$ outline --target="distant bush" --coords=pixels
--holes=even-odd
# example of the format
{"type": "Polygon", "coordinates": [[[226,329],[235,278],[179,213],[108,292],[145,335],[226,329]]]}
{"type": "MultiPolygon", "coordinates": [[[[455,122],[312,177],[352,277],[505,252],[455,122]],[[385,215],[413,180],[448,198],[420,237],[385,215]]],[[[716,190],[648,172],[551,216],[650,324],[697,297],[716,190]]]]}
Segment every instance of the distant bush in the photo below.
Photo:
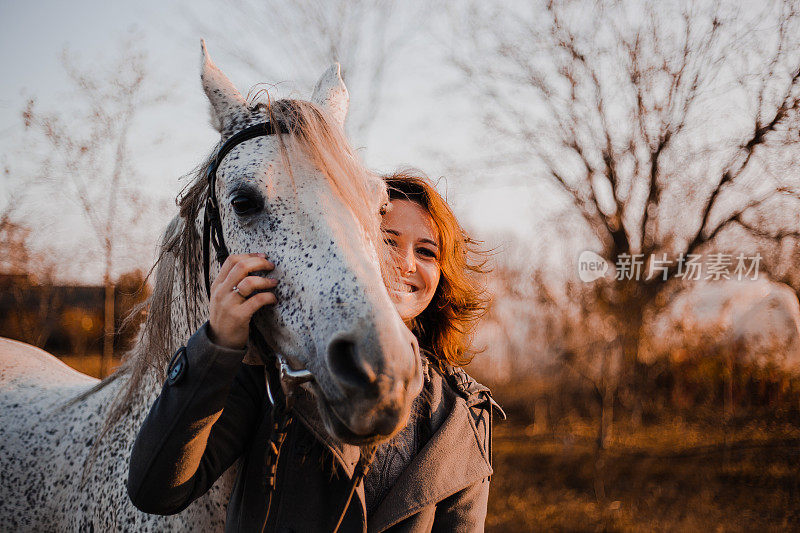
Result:
{"type": "MultiPolygon", "coordinates": [[[[100,286],[57,285],[47,281],[41,281],[30,275],[19,274],[15,275],[0,275],[0,336],[22,341],[38,346],[57,355],[83,355],[100,351],[102,346],[104,305],[104,288],[100,286]]],[[[143,312],[130,315],[150,294],[150,287],[145,284],[145,275],[137,270],[120,276],[115,289],[115,333],[114,344],[115,352],[120,353],[128,349],[135,339],[144,316],[143,312]]]]}

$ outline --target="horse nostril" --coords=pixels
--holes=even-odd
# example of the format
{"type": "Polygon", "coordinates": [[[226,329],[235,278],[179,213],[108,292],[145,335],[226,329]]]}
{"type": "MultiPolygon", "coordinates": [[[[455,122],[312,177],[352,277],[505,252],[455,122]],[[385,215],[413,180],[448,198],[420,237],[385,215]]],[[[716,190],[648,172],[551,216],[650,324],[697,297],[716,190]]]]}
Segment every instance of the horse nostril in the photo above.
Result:
{"type": "Polygon", "coordinates": [[[362,388],[374,385],[377,381],[377,376],[371,365],[361,359],[355,342],[346,337],[340,337],[333,340],[328,346],[328,361],[333,377],[344,386],[351,388],[362,388]]]}

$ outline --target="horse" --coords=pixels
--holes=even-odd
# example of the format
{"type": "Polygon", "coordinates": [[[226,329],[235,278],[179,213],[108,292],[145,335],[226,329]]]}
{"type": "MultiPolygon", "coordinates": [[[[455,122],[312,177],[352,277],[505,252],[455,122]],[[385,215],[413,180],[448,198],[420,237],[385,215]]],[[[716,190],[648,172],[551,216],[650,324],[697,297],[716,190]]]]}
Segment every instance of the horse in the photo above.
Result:
{"type": "MultiPolygon", "coordinates": [[[[423,385],[417,345],[394,308],[385,285],[392,277],[384,265],[387,248],[380,234],[380,215],[389,203],[383,180],[366,170],[345,139],[343,127],[350,99],[337,63],[326,71],[315,86],[311,99],[249,103],[211,59],[202,41],[202,87],[211,105],[212,121],[220,133],[220,146],[238,132],[257,124],[281,125],[273,135],[261,135],[237,144],[220,161],[212,154],[180,196],[180,211],[163,234],[147,315],[136,344],[113,374],[99,382],[71,369],[46,352],[14,341],[0,339],[0,531],[150,531],[223,530],[226,508],[235,475],[235,466],[228,470],[207,493],[177,515],[163,517],[140,512],[130,503],[125,486],[132,443],[166,376],[169,358],[208,317],[208,295],[203,289],[203,235],[208,197],[218,198],[219,228],[230,253],[263,252],[275,265],[277,304],[256,313],[251,325],[291,369],[308,371],[314,380],[303,385],[311,390],[328,434],[342,442],[357,443],[384,438],[404,427],[412,401],[423,385]],[[213,163],[216,176],[213,192],[209,189],[206,173],[213,163]]],[[[220,260],[210,254],[207,276],[210,281],[220,270],[220,260]]]]}

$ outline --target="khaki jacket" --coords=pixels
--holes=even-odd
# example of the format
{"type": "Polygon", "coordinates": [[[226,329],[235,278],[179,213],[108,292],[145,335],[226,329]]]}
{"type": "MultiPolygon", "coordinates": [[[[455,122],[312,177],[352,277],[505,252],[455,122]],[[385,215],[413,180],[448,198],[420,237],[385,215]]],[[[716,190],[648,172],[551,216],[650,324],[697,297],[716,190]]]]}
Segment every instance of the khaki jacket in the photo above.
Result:
{"type": "MultiPolygon", "coordinates": [[[[241,364],[245,351],[226,349],[210,342],[205,324],[188,340],[185,351],[171,362],[168,378],[138,434],[131,457],[127,489],[133,504],[142,511],[155,514],[178,514],[211,487],[218,477],[238,460],[238,473],[227,511],[226,531],[261,531],[270,504],[266,531],[331,532],[343,509],[360,450],[353,446],[332,441],[317,418],[310,397],[300,398],[277,465],[276,488],[270,500],[267,489],[266,453],[273,415],[266,395],[264,367],[241,364]]],[[[461,370],[449,369],[443,374],[436,371],[425,387],[431,387],[439,404],[431,407],[445,413],[441,422],[371,514],[367,516],[363,483],[359,484],[339,530],[343,532],[375,532],[482,531],[486,513],[491,467],[491,422],[493,401],[487,388],[474,381],[461,370]]]]}

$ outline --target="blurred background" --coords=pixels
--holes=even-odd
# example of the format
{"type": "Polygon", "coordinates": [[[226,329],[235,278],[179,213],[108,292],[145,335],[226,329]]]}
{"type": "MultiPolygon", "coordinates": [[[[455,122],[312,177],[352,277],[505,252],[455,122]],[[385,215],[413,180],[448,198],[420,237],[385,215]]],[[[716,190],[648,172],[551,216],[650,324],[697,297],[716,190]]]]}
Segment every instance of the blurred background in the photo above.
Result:
{"type": "Polygon", "coordinates": [[[471,373],[490,386],[509,419],[495,422],[493,480],[487,529],[491,531],[787,530],[800,528],[800,247],[800,152],[800,6],[793,2],[475,1],[255,0],[121,3],[94,1],[0,2],[0,165],[0,335],[42,347],[84,373],[107,376],[137,337],[158,238],[176,211],[174,198],[217,141],[199,81],[200,37],[206,39],[212,57],[243,92],[266,89],[271,97],[309,97],[313,83],[331,62],[338,61],[351,94],[347,133],[369,166],[383,172],[409,165],[432,176],[466,227],[491,253],[493,305],[477,330],[471,373]]]}

